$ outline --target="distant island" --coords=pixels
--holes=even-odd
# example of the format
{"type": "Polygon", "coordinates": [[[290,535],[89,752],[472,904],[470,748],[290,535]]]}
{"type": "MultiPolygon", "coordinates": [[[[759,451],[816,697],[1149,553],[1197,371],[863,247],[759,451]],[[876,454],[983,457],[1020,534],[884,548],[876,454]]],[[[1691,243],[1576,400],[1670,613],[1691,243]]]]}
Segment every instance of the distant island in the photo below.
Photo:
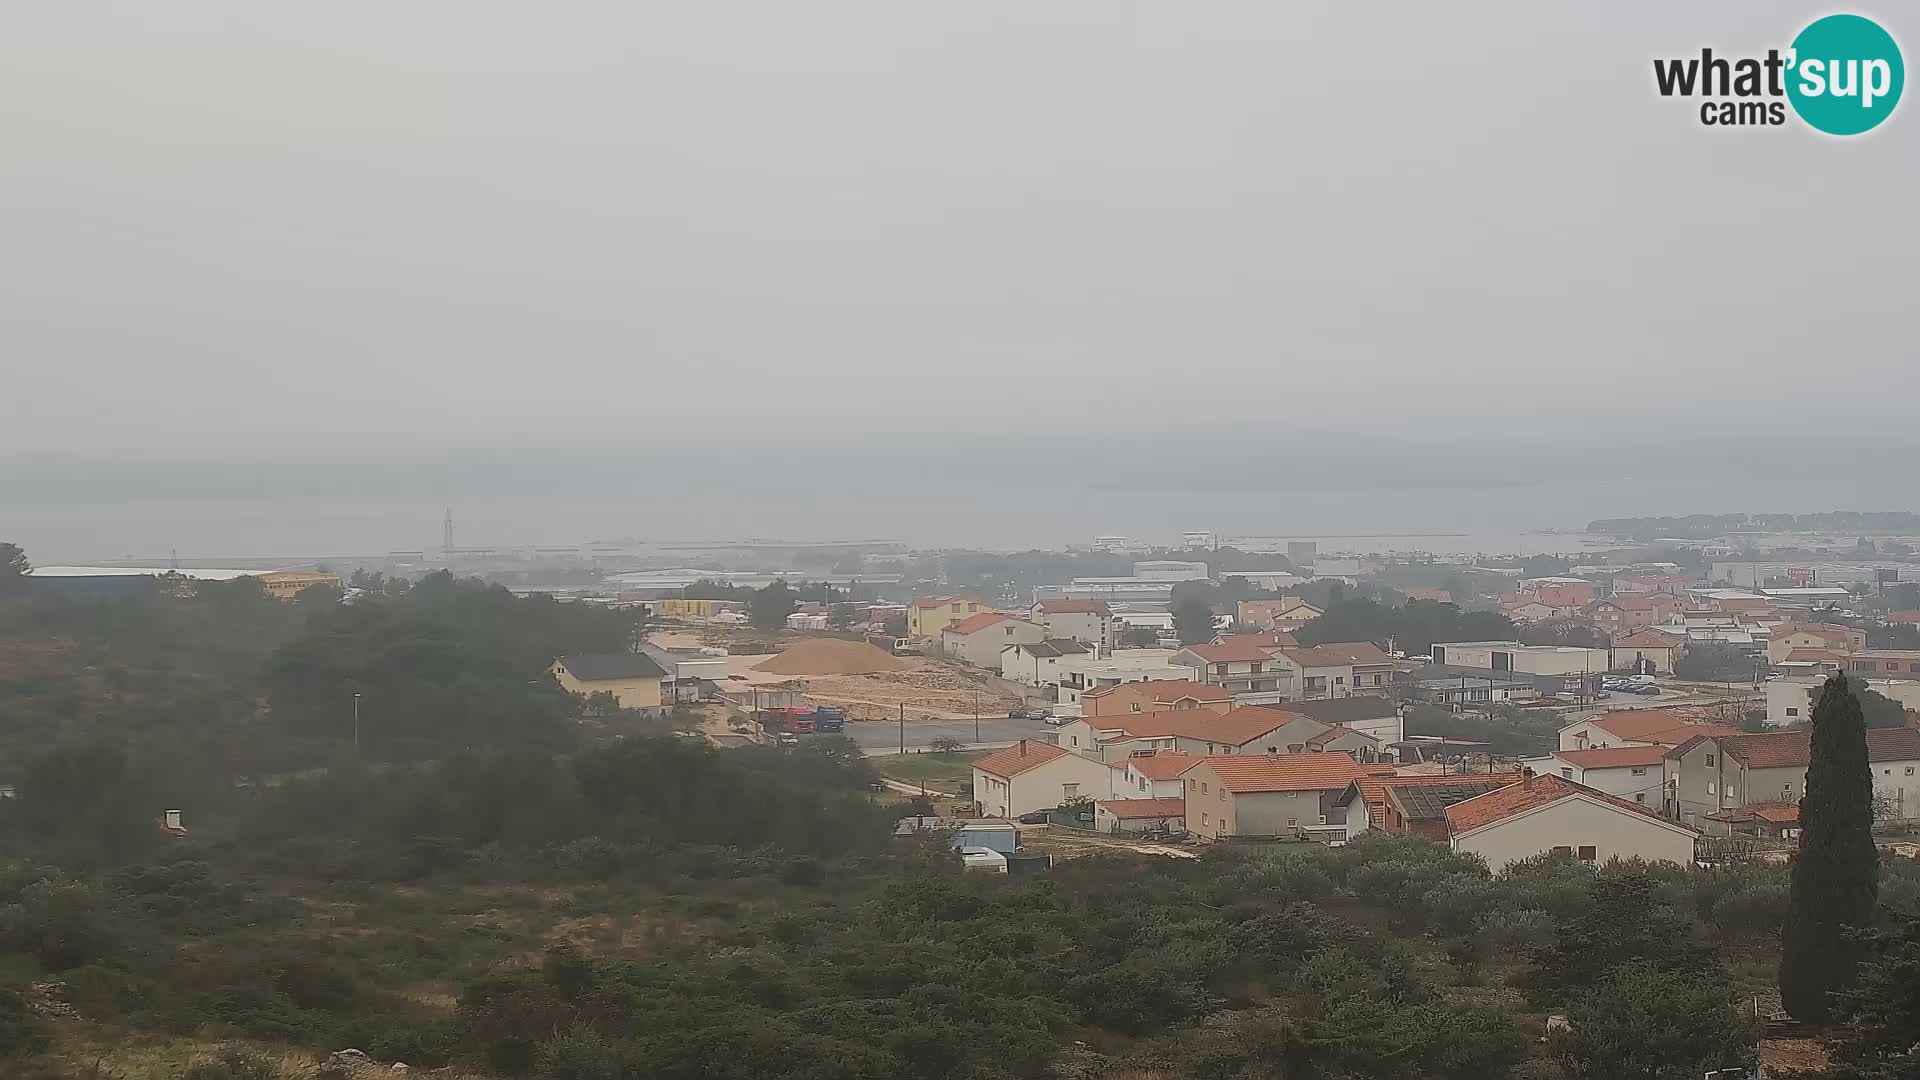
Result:
{"type": "Polygon", "coordinates": [[[1593,520],[1585,527],[1588,533],[1643,540],[1665,537],[1689,539],[1706,539],[1738,532],[1811,532],[1856,533],[1862,535],[1920,535],[1920,514],[1903,511],[1875,512],[1833,511],[1813,514],[1697,514],[1678,517],[1638,517],[1593,520]]]}

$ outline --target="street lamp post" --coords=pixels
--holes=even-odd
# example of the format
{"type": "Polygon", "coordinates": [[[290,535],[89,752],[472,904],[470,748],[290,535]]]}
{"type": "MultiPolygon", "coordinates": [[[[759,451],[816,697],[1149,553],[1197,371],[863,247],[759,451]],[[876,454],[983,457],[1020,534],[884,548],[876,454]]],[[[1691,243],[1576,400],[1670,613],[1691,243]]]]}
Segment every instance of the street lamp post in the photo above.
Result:
{"type": "Polygon", "coordinates": [[[980,718],[979,691],[976,687],[973,692],[974,720],[974,740],[977,747],[981,740],[980,727],[980,718]]]}
{"type": "Polygon", "coordinates": [[[356,760],[361,757],[361,737],[360,704],[362,695],[358,692],[354,692],[352,696],[353,704],[353,747],[356,760]]]}

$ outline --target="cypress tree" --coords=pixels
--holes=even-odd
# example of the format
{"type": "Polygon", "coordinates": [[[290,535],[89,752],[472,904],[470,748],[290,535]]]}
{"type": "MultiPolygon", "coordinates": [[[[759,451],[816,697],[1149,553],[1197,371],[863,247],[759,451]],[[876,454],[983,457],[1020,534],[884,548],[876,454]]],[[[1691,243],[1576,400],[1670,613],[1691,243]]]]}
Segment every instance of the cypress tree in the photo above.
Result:
{"type": "Polygon", "coordinates": [[[1871,834],[1873,793],[1862,706],[1843,674],[1826,680],[1812,714],[1811,751],[1804,798],[1800,801],[1800,846],[1792,871],[1790,908],[1785,928],[1779,981],[1784,1007],[1795,1019],[1812,1023],[1830,1022],[1833,1006],[1829,994],[1851,988],[1861,959],[1861,946],[1849,938],[1846,928],[1866,929],[1871,923],[1878,893],[1878,858],[1871,834]]]}

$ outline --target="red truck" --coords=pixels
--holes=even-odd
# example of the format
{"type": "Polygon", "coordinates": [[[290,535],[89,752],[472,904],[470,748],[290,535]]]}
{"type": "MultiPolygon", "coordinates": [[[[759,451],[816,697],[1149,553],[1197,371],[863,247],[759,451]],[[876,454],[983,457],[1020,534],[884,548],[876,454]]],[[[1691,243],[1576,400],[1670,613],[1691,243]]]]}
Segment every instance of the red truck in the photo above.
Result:
{"type": "Polygon", "coordinates": [[[812,734],[815,730],[814,712],[813,708],[787,707],[763,710],[760,715],[760,723],[764,730],[773,733],[812,734]]]}

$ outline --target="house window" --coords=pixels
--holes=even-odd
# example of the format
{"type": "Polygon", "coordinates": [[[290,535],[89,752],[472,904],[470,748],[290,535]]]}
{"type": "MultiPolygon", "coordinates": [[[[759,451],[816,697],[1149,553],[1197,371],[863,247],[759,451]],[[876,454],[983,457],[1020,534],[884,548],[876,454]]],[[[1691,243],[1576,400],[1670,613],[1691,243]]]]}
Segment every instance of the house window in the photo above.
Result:
{"type": "Polygon", "coordinates": [[[1288,827],[1297,827],[1297,818],[1289,818],[1287,822],[1288,827]]]}
{"type": "Polygon", "coordinates": [[[1197,789],[1198,783],[1197,779],[1189,779],[1189,789],[1192,790],[1197,789]]]}
{"type": "Polygon", "coordinates": [[[1710,795],[1717,794],[1715,782],[1709,781],[1706,785],[1706,793],[1710,795]]]}
{"type": "Polygon", "coordinates": [[[1564,767],[1559,770],[1562,777],[1571,779],[1573,774],[1572,769],[1564,767]]]}
{"type": "Polygon", "coordinates": [[[1131,705],[1131,711],[1137,713],[1142,712],[1142,705],[1136,702],[1131,705]]]}
{"type": "Polygon", "coordinates": [[[1905,776],[1915,776],[1915,767],[1911,766],[1905,767],[1905,776]]]}
{"type": "Polygon", "coordinates": [[[1063,784],[1063,797],[1070,799],[1077,796],[1079,784],[1075,783],[1063,784]]]}
{"type": "Polygon", "coordinates": [[[1707,767],[1711,767],[1715,765],[1715,759],[1713,753],[1706,753],[1704,763],[1707,767]]]}
{"type": "Polygon", "coordinates": [[[1206,827],[1209,823],[1209,815],[1203,812],[1201,824],[1206,827]]]}
{"type": "Polygon", "coordinates": [[[1630,768],[1630,775],[1635,776],[1644,776],[1647,770],[1643,767],[1630,768]]]}
{"type": "Polygon", "coordinates": [[[1345,676],[1335,676],[1335,685],[1345,685],[1345,676]]]}
{"type": "Polygon", "coordinates": [[[1211,793],[1209,785],[1204,782],[1201,785],[1202,794],[1211,793]]]}
{"type": "Polygon", "coordinates": [[[1218,794],[1219,801],[1224,802],[1226,793],[1224,787],[1218,794]]]}
{"type": "Polygon", "coordinates": [[[1570,856],[1574,850],[1570,846],[1560,845],[1552,848],[1552,855],[1570,856]]]}
{"type": "Polygon", "coordinates": [[[1645,792],[1640,792],[1635,795],[1636,802],[1643,804],[1647,803],[1645,792]]]}
{"type": "Polygon", "coordinates": [[[1584,845],[1579,848],[1579,856],[1580,861],[1593,862],[1597,861],[1597,850],[1595,846],[1588,845],[1584,845]]]}
{"type": "Polygon", "coordinates": [[[1796,707],[1788,707],[1786,710],[1786,716],[1799,716],[1799,709],[1796,707]]]}

